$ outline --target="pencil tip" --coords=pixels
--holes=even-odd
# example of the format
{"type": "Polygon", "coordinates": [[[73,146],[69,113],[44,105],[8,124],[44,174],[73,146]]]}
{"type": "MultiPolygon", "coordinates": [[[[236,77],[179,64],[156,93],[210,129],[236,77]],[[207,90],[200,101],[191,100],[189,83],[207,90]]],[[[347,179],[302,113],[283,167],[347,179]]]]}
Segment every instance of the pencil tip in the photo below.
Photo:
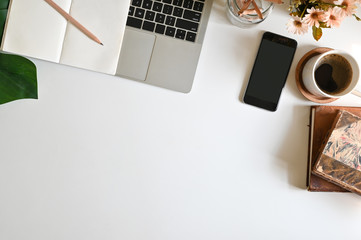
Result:
{"type": "Polygon", "coordinates": [[[103,42],[102,44],[101,42],[100,45],[104,46],[103,42]]]}

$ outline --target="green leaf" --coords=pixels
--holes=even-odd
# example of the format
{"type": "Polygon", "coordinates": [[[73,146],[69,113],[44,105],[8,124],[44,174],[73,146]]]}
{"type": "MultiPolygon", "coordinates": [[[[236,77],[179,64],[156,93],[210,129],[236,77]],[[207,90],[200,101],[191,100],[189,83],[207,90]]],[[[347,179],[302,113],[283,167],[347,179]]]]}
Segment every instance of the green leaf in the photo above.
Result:
{"type": "Polygon", "coordinates": [[[9,54],[0,53],[0,104],[6,103],[12,101],[24,98],[31,98],[36,99],[38,98],[37,87],[37,82],[36,67],[34,63],[27,59],[23,57],[9,54]]]}
{"type": "MultiPolygon", "coordinates": [[[[9,54],[0,53],[0,104],[6,103],[12,101],[25,98],[31,98],[38,99],[37,86],[36,66],[29,60],[23,57],[9,54]]],[[[0,39],[2,39],[3,32],[6,20],[9,2],[11,0],[0,0],[0,39]]]]}
{"type": "Polygon", "coordinates": [[[7,13],[7,9],[0,9],[0,42],[2,38],[2,37],[5,24],[6,20],[7,13]]]}
{"type": "Polygon", "coordinates": [[[324,22],[320,22],[320,28],[329,28],[331,27],[327,26],[327,23],[324,22]]]}
{"type": "Polygon", "coordinates": [[[0,41],[1,41],[5,24],[6,20],[7,13],[8,9],[9,1],[11,0],[0,0],[0,41]]]}
{"type": "Polygon", "coordinates": [[[318,28],[314,26],[312,28],[313,32],[313,36],[316,41],[318,41],[322,36],[322,29],[320,28],[318,28]]]}
{"type": "Polygon", "coordinates": [[[8,9],[9,1],[11,0],[0,0],[0,9],[8,9]]]}

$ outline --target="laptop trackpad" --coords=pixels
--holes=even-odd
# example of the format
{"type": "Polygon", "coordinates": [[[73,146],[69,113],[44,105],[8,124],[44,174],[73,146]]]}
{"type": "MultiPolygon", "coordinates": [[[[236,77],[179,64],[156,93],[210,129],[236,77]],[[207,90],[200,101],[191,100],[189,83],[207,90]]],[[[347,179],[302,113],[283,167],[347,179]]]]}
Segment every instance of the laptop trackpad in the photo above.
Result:
{"type": "Polygon", "coordinates": [[[117,75],[120,75],[139,80],[145,81],[154,45],[155,40],[155,36],[148,34],[129,29],[126,29],[123,40],[122,47],[119,59],[117,71],[117,75]]]}

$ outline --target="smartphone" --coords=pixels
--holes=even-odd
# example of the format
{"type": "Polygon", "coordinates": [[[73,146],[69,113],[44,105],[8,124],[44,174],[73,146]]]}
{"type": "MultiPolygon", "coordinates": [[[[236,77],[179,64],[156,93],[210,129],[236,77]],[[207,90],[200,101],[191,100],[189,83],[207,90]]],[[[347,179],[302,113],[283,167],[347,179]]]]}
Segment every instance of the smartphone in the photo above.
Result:
{"type": "Polygon", "coordinates": [[[289,38],[269,32],[264,32],[256,58],[245,93],[243,100],[245,103],[271,111],[276,111],[277,109],[278,103],[290,69],[297,46],[297,42],[293,39],[289,38]]]}

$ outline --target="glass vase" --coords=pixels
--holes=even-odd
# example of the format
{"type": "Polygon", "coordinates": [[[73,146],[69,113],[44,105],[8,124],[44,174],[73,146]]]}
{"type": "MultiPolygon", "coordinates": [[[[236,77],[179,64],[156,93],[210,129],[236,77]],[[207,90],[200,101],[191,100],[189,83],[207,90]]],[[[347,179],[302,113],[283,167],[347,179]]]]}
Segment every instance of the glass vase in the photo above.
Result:
{"type": "MultiPolygon", "coordinates": [[[[240,10],[244,8],[244,4],[248,3],[244,0],[227,0],[227,16],[231,23],[239,27],[245,28],[249,28],[264,21],[269,15],[272,11],[273,7],[273,3],[265,0],[254,0],[260,11],[262,19],[258,13],[252,1],[247,8],[240,14],[240,10]]],[[[247,0],[250,1],[252,0],[247,0]]]]}

